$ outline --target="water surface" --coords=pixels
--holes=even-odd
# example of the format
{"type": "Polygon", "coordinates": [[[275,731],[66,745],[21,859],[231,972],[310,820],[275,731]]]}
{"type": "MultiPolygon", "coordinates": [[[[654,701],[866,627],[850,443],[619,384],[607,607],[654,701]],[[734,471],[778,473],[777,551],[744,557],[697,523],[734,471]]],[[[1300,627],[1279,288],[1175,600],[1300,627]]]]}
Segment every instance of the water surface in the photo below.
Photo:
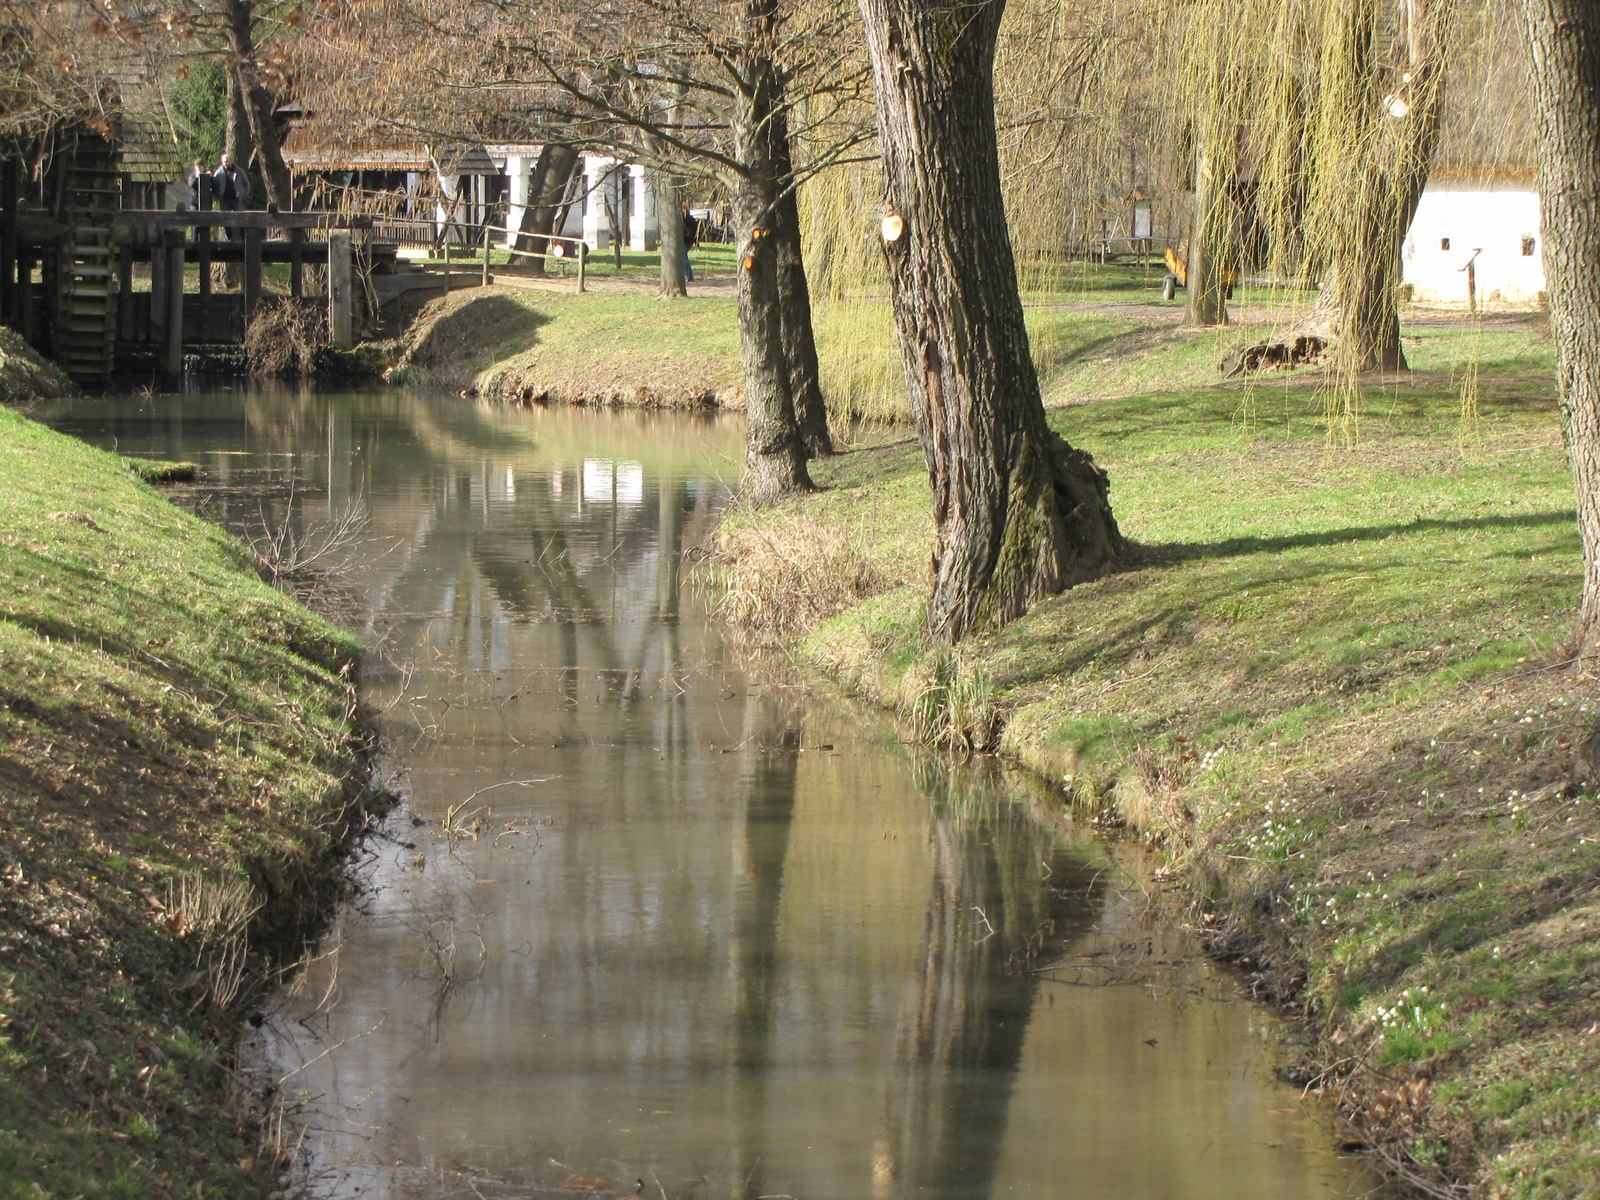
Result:
{"type": "Polygon", "coordinates": [[[392,746],[391,767],[408,803],[370,844],[361,872],[367,890],[342,913],[326,952],[253,1038],[294,1103],[314,1196],[406,1200],[547,1196],[898,1198],[1104,1197],[1119,1200],[1279,1200],[1368,1194],[1374,1183],[1359,1162],[1337,1156],[1324,1117],[1275,1079],[1275,1023],[1173,927],[1136,852],[1036,818],[1050,799],[995,764],[954,765],[909,749],[877,718],[746,666],[707,622],[702,600],[685,582],[684,553],[707,538],[741,456],[741,428],[732,421],[662,413],[524,410],[395,391],[335,396],[259,390],[77,402],[51,415],[56,426],[126,452],[199,461],[206,477],[185,499],[225,524],[290,532],[313,549],[341,524],[361,537],[332,549],[373,652],[365,685],[392,746]]]}

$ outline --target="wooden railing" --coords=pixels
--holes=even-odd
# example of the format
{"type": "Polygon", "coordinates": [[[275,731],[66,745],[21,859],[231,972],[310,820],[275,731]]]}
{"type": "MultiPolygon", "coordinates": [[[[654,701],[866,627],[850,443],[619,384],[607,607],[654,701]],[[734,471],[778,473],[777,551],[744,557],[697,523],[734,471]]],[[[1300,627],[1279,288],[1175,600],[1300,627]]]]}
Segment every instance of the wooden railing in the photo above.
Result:
{"type": "MultiPolygon", "coordinates": [[[[588,246],[584,238],[550,234],[526,234],[503,225],[485,223],[481,225],[456,225],[448,220],[434,244],[442,254],[445,292],[450,290],[452,244],[461,245],[466,241],[452,243],[448,235],[453,227],[465,232],[469,231],[481,240],[481,284],[490,283],[490,261],[491,239],[494,234],[502,234],[508,239],[515,236],[546,242],[548,254],[559,259],[573,259],[577,265],[576,290],[580,293],[586,292],[586,265],[588,246]]],[[[379,222],[375,220],[372,228],[375,237],[407,244],[404,240],[383,237],[384,232],[394,226],[425,226],[434,230],[439,224],[426,218],[402,218],[379,222]]],[[[532,256],[532,251],[512,251],[532,256]]]]}

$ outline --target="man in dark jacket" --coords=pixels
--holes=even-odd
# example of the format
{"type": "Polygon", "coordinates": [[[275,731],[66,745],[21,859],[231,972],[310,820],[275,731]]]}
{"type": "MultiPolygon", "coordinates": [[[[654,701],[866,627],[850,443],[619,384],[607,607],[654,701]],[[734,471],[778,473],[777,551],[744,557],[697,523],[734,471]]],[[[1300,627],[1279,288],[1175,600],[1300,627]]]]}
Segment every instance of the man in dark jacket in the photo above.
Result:
{"type": "MultiPolygon", "coordinates": [[[[236,163],[232,155],[225,152],[221,157],[220,165],[213,177],[213,192],[217,208],[223,211],[246,211],[251,189],[251,181],[244,169],[236,163]]],[[[227,235],[229,240],[234,240],[235,231],[229,228],[227,235]]]]}
{"type": "Polygon", "coordinates": [[[697,243],[699,231],[699,220],[689,210],[687,200],[681,204],[685,257],[686,282],[694,282],[694,274],[691,261],[689,257],[689,250],[697,243]]]}

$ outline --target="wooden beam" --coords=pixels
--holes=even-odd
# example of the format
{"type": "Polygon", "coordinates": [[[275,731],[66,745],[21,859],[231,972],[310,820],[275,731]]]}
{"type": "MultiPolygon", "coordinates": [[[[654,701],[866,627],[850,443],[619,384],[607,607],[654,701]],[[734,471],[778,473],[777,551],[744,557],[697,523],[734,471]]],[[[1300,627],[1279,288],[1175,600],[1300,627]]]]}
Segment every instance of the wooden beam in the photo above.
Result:
{"type": "Polygon", "coordinates": [[[118,250],[118,304],[117,337],[123,341],[135,341],[133,325],[133,251],[130,245],[123,243],[118,250]]]}
{"type": "Polygon", "coordinates": [[[16,159],[7,157],[0,171],[0,320],[14,326],[17,322],[17,221],[19,182],[19,164],[16,159]]]}
{"type": "Polygon", "coordinates": [[[262,288],[262,246],[264,229],[251,227],[244,230],[244,311],[246,326],[250,322],[260,301],[262,288]]]}
{"type": "Polygon", "coordinates": [[[349,232],[338,231],[329,234],[328,291],[330,342],[335,349],[348,350],[354,347],[353,291],[351,241],[349,232]]]}
{"type": "Polygon", "coordinates": [[[17,279],[18,293],[17,298],[21,316],[20,331],[30,346],[37,346],[37,319],[35,309],[32,277],[34,258],[29,250],[19,250],[17,279]]]}
{"type": "Polygon", "coordinates": [[[134,210],[121,213],[118,221],[133,227],[143,226],[154,229],[194,227],[245,229],[249,228],[316,229],[370,229],[375,219],[363,214],[343,216],[333,213],[270,213],[263,211],[252,211],[170,212],[162,210],[134,210]]]}
{"type": "Polygon", "coordinates": [[[158,245],[150,247],[151,281],[149,308],[149,341],[156,345],[164,345],[169,306],[166,299],[170,275],[168,268],[168,253],[165,246],[158,245]]]}
{"type": "Polygon", "coordinates": [[[302,228],[290,229],[290,280],[291,296],[299,298],[304,296],[303,264],[304,260],[305,232],[302,228]]]}
{"type": "Polygon", "coordinates": [[[183,337],[184,315],[183,292],[185,264],[183,231],[179,229],[165,231],[168,280],[165,299],[167,303],[165,337],[162,360],[163,373],[170,381],[181,379],[183,371],[183,337]]]}
{"type": "MultiPolygon", "coordinates": [[[[201,226],[195,229],[195,240],[199,270],[199,293],[204,299],[201,308],[205,308],[211,294],[211,248],[212,236],[210,227],[201,226]]],[[[197,180],[198,208],[201,213],[212,212],[214,179],[210,174],[202,171],[197,180]]]]}

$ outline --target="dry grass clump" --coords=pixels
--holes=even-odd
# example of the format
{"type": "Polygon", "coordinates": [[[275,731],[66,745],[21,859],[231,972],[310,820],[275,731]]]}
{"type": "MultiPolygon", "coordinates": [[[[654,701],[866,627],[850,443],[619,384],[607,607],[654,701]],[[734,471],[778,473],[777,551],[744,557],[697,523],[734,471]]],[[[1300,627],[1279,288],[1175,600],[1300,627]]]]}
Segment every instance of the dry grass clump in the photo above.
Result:
{"type": "Polygon", "coordinates": [[[714,611],[720,622],[767,645],[797,643],[824,621],[882,590],[885,582],[881,571],[865,551],[858,531],[824,523],[805,513],[765,517],[759,526],[725,525],[718,545],[706,561],[724,589],[714,611]]]}
{"type": "Polygon", "coordinates": [[[288,297],[263,300],[247,330],[243,344],[251,375],[266,377],[310,377],[314,374],[318,353],[329,344],[326,315],[320,303],[288,297]]]}
{"type": "Polygon", "coordinates": [[[967,753],[989,753],[998,748],[1007,713],[998,701],[986,672],[979,663],[956,652],[944,651],[936,656],[921,679],[909,685],[915,688],[910,701],[897,706],[902,715],[910,719],[917,742],[967,753]]]}

